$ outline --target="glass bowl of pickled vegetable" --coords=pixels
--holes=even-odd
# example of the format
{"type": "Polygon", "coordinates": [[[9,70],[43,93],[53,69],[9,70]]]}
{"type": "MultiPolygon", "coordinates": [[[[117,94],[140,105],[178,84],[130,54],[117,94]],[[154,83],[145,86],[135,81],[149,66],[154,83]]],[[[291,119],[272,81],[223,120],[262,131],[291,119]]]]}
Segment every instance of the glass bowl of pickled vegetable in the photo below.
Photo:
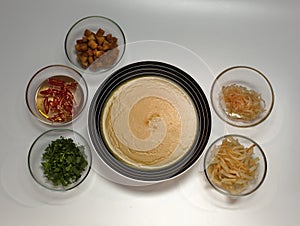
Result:
{"type": "Polygon", "coordinates": [[[41,69],[34,74],[28,83],[25,96],[27,106],[31,114],[40,121],[46,124],[54,126],[63,126],[71,123],[78,117],[85,107],[86,105],[88,94],[88,88],[85,80],[79,72],[70,67],[63,65],[50,65],[41,69]]]}
{"type": "Polygon", "coordinates": [[[66,35],[64,45],[65,53],[69,62],[78,70],[88,74],[100,74],[109,70],[116,66],[119,63],[123,56],[125,51],[126,43],[125,35],[122,29],[117,22],[109,18],[101,16],[87,16],[77,21],[71,26],[66,35]]]}
{"type": "Polygon", "coordinates": [[[246,66],[234,66],[223,71],[217,76],[212,85],[210,95],[212,105],[215,112],[220,119],[233,126],[240,127],[249,127],[258,125],[266,119],[270,114],[273,108],[274,102],[274,92],[271,84],[267,77],[260,71],[254,68],[246,66]]]}
{"type": "Polygon", "coordinates": [[[240,197],[249,195],[258,190],[265,180],[267,172],[267,161],[266,156],[261,147],[253,140],[245,136],[234,134],[229,134],[216,139],[209,147],[204,156],[203,167],[205,176],[210,185],[217,191],[227,196],[234,197],[240,197]]]}
{"type": "Polygon", "coordinates": [[[30,148],[28,155],[28,166],[31,176],[37,183],[45,188],[55,191],[65,191],[73,189],[82,183],[87,177],[91,169],[92,159],[92,154],[89,146],[85,138],[77,132],[72,130],[59,128],[46,131],[38,137],[37,137],[30,148]]]}

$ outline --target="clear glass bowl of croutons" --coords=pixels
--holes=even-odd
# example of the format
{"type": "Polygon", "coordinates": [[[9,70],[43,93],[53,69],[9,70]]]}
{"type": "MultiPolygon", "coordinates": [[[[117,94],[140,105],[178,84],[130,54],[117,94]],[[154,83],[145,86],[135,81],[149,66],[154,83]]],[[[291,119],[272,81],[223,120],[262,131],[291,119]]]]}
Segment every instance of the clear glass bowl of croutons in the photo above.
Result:
{"type": "Polygon", "coordinates": [[[69,30],[66,36],[64,46],[66,55],[70,63],[77,69],[85,73],[98,74],[102,73],[111,69],[118,64],[124,55],[126,43],[124,32],[118,24],[112,20],[108,18],[100,16],[88,16],[77,21],[69,30]]]}

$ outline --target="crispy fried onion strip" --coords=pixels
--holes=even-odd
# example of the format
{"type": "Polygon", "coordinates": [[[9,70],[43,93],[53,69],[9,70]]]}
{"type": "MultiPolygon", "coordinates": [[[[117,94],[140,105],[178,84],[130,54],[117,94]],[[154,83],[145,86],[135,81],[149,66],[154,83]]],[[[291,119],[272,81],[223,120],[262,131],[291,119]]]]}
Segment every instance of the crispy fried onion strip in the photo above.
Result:
{"type": "Polygon", "coordinates": [[[224,103],[224,109],[228,117],[235,120],[250,121],[254,120],[259,117],[260,114],[265,111],[264,107],[266,102],[262,98],[260,94],[253,90],[247,89],[246,87],[239,85],[233,84],[231,85],[222,87],[222,95],[224,103]]]}
{"type": "Polygon", "coordinates": [[[221,145],[215,147],[214,153],[215,153],[207,169],[208,176],[215,185],[227,191],[232,194],[239,194],[243,191],[256,179],[259,159],[258,157],[254,158],[253,153],[254,144],[247,148],[240,144],[238,140],[231,137],[224,138],[221,145]]]}

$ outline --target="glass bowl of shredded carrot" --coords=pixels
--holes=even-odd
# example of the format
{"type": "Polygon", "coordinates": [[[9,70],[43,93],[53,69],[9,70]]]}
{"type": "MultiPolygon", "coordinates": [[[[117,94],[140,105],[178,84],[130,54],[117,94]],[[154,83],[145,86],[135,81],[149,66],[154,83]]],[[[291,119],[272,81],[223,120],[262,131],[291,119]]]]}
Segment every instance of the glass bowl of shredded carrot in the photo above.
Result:
{"type": "Polygon", "coordinates": [[[212,143],[204,155],[204,174],[208,181],[216,191],[228,196],[235,197],[240,197],[249,195],[256,191],[263,183],[267,172],[267,159],[261,147],[256,142],[251,139],[241,135],[226,135],[219,138],[212,143]]]}
{"type": "Polygon", "coordinates": [[[266,76],[255,68],[244,66],[236,66],[227,69],[220,73],[214,81],[212,85],[210,95],[213,108],[217,115],[224,121],[232,126],[241,127],[249,127],[257,125],[264,121],[271,113],[274,103],[274,92],[270,82],[266,76]]]}

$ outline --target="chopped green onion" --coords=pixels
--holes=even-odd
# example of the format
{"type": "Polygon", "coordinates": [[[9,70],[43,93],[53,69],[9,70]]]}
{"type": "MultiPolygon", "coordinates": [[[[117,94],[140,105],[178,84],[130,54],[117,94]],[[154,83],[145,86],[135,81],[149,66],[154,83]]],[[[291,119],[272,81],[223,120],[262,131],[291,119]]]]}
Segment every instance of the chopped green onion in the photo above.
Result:
{"type": "Polygon", "coordinates": [[[86,157],[84,153],[84,146],[78,146],[74,143],[72,138],[65,138],[61,136],[61,137],[53,141],[48,145],[43,154],[41,163],[44,173],[45,177],[55,186],[67,186],[77,181],[81,176],[82,172],[84,172],[88,164],[86,157]]]}

